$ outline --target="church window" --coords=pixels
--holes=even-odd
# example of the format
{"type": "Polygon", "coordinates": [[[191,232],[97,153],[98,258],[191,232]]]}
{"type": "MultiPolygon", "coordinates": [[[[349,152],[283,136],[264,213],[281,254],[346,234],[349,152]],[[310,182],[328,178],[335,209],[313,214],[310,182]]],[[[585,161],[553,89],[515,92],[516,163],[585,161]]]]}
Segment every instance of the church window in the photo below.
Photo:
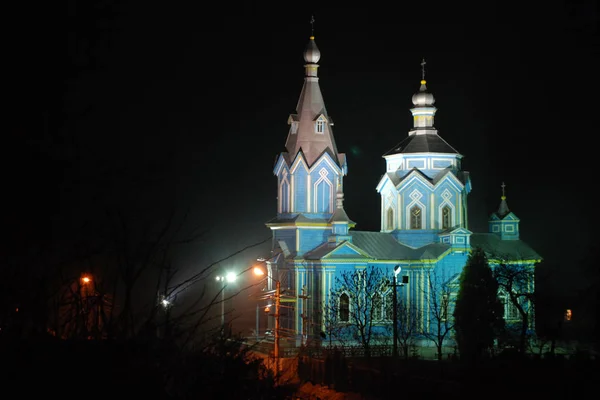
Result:
{"type": "Polygon", "coordinates": [[[292,134],[296,134],[298,129],[298,122],[294,121],[293,121],[291,125],[291,132],[292,134]]]}
{"type": "Polygon", "coordinates": [[[332,186],[328,180],[322,179],[315,184],[315,208],[317,212],[321,212],[326,213],[331,212],[330,210],[332,206],[331,201],[332,186]]]}
{"type": "Polygon", "coordinates": [[[421,209],[417,206],[413,206],[410,211],[410,229],[422,229],[422,213],[421,209]]]}
{"type": "Polygon", "coordinates": [[[382,297],[379,293],[375,293],[373,297],[373,317],[374,321],[381,321],[383,318],[383,304],[382,297]]]}
{"type": "Polygon", "coordinates": [[[286,213],[290,211],[290,199],[289,184],[286,179],[281,183],[280,202],[280,209],[282,213],[286,213]]]}
{"type": "Polygon", "coordinates": [[[449,206],[444,206],[442,209],[442,229],[449,229],[452,225],[451,214],[451,210],[449,206]]]}
{"type": "Polygon", "coordinates": [[[394,292],[390,291],[386,294],[385,299],[385,303],[384,307],[385,311],[385,319],[390,321],[393,320],[393,293],[394,292]]]}
{"type": "Polygon", "coordinates": [[[387,216],[386,227],[388,231],[390,231],[394,229],[394,213],[392,208],[390,206],[387,211],[387,216]]]}
{"type": "Polygon", "coordinates": [[[500,299],[504,307],[504,319],[508,321],[512,320],[516,320],[520,319],[520,314],[518,308],[511,300],[508,294],[504,292],[501,294],[500,299]]]}
{"type": "Polygon", "coordinates": [[[448,308],[449,302],[448,295],[444,294],[441,299],[440,308],[440,319],[442,322],[446,322],[448,317],[448,308]]]}
{"type": "Polygon", "coordinates": [[[349,297],[346,293],[342,293],[339,299],[339,317],[341,322],[348,322],[349,320],[349,297]]]}
{"type": "Polygon", "coordinates": [[[320,133],[320,134],[324,133],[325,127],[325,121],[322,119],[318,119],[320,120],[316,121],[316,125],[315,129],[316,133],[320,133]]]}

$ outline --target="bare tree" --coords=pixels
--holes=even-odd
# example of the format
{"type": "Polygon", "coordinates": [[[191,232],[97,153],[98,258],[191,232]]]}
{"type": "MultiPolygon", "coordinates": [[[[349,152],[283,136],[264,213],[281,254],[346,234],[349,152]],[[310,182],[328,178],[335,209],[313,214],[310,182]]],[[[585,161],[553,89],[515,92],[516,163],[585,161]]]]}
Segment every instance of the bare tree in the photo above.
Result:
{"type": "MultiPolygon", "coordinates": [[[[532,328],[534,305],[534,276],[535,272],[534,267],[530,266],[513,264],[503,262],[493,268],[493,272],[499,287],[506,296],[511,306],[518,311],[520,317],[518,350],[522,355],[526,352],[528,345],[528,339],[531,326],[532,328]]],[[[510,315],[504,315],[505,320],[509,319],[510,315]]],[[[507,326],[510,324],[508,320],[507,326]]]]}
{"type": "Polygon", "coordinates": [[[328,303],[323,306],[323,318],[321,319],[322,327],[321,336],[322,340],[322,344],[330,350],[335,347],[345,347],[346,343],[345,337],[341,334],[346,324],[342,324],[340,320],[339,297],[331,295],[328,300],[328,303]]]}
{"type": "MultiPolygon", "coordinates": [[[[397,339],[400,350],[404,359],[408,359],[410,350],[415,344],[416,337],[420,331],[422,323],[420,314],[415,306],[411,305],[404,301],[398,300],[396,305],[397,309],[397,339]]],[[[393,325],[388,325],[386,329],[387,336],[392,337],[392,333],[393,325]]]]}
{"type": "Polygon", "coordinates": [[[378,294],[385,283],[384,275],[381,270],[373,267],[369,267],[363,270],[345,271],[335,278],[335,288],[331,293],[331,300],[328,311],[331,319],[330,329],[334,329],[334,321],[340,326],[336,333],[338,339],[343,341],[349,339],[360,344],[366,357],[370,357],[372,340],[378,335],[374,329],[374,319],[376,312],[378,294]]]}
{"type": "Polygon", "coordinates": [[[454,327],[454,322],[452,316],[453,297],[451,295],[451,288],[449,282],[444,274],[438,274],[435,270],[431,270],[427,274],[426,280],[427,286],[424,290],[427,301],[428,311],[424,313],[424,317],[428,323],[424,328],[422,332],[423,336],[434,343],[437,351],[437,357],[440,362],[443,358],[443,347],[446,340],[451,333],[454,327]]]}

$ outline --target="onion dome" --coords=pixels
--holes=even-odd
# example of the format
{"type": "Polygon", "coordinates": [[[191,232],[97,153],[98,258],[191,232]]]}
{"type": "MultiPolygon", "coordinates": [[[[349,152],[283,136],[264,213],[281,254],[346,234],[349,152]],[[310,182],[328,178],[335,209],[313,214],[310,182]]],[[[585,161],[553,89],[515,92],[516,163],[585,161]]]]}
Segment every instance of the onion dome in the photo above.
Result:
{"type": "Polygon", "coordinates": [[[426,82],[423,78],[419,91],[419,92],[413,95],[412,100],[413,104],[417,107],[425,107],[432,106],[435,102],[434,96],[430,93],[427,92],[426,82]]]}
{"type": "Polygon", "coordinates": [[[304,53],[304,59],[307,63],[316,64],[320,59],[321,54],[314,40],[314,36],[311,36],[309,42],[306,47],[304,53]]]}

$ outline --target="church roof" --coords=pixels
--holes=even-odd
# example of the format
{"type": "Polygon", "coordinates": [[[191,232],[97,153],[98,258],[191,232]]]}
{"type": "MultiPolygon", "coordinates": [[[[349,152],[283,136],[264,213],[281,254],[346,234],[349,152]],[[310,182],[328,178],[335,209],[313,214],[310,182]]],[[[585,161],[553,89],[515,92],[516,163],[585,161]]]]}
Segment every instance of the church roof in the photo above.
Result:
{"type": "Polygon", "coordinates": [[[434,243],[415,249],[399,243],[391,233],[359,231],[350,231],[349,233],[352,237],[352,243],[373,257],[379,260],[409,260],[436,259],[449,249],[450,245],[439,243],[434,243]]]}
{"type": "MultiPolygon", "coordinates": [[[[426,260],[437,259],[442,255],[449,250],[450,246],[446,244],[438,243],[429,244],[417,249],[399,243],[392,234],[382,232],[354,231],[348,232],[352,239],[352,245],[361,250],[376,260],[426,260]]],[[[325,243],[305,254],[304,258],[313,260],[317,260],[322,258],[336,249],[340,245],[334,245],[330,243],[325,243]]]]}
{"type": "Polygon", "coordinates": [[[543,258],[527,244],[520,240],[503,240],[495,234],[489,233],[473,233],[470,238],[471,246],[472,248],[481,247],[489,257],[497,258],[508,261],[527,260],[540,260],[543,258]]]}
{"type": "Polygon", "coordinates": [[[338,162],[338,152],[332,130],[332,122],[327,112],[319,84],[318,71],[318,62],[321,54],[315,43],[314,36],[311,36],[304,53],[304,58],[306,62],[304,84],[296,108],[296,112],[287,121],[297,123],[297,130],[290,130],[285,146],[293,159],[301,149],[309,167],[325,152],[329,152],[334,160],[338,162]],[[322,124],[319,129],[315,129],[318,121],[322,124]]]}
{"type": "MultiPolygon", "coordinates": [[[[352,238],[352,245],[356,247],[376,260],[436,260],[449,251],[450,245],[442,243],[432,243],[418,248],[414,248],[404,245],[397,241],[391,233],[379,232],[357,231],[352,230],[348,233],[352,238]]],[[[502,240],[496,235],[489,233],[473,233],[470,237],[472,248],[481,247],[489,257],[508,261],[527,260],[533,260],[538,261],[542,259],[540,255],[524,242],[520,240],[502,240]]],[[[335,250],[339,246],[331,243],[324,243],[304,255],[304,259],[318,260],[335,250]]]]}
{"type": "Polygon", "coordinates": [[[352,243],[354,244],[376,259],[409,259],[413,253],[413,249],[407,246],[400,244],[390,233],[359,231],[350,231],[349,233],[352,237],[352,243]]]}
{"type": "Polygon", "coordinates": [[[410,135],[399,143],[393,148],[383,155],[386,156],[395,154],[418,153],[438,153],[461,154],[450,145],[436,133],[426,133],[428,134],[410,135]]]}
{"type": "Polygon", "coordinates": [[[386,175],[394,185],[394,186],[398,186],[399,183],[406,179],[410,176],[412,172],[417,173],[425,179],[435,185],[444,177],[449,173],[454,175],[464,185],[466,184],[469,178],[469,172],[465,171],[459,171],[456,173],[450,169],[446,169],[442,171],[437,175],[433,179],[428,177],[427,175],[417,168],[413,168],[410,172],[400,177],[394,172],[387,172],[383,174],[379,181],[386,175]]]}

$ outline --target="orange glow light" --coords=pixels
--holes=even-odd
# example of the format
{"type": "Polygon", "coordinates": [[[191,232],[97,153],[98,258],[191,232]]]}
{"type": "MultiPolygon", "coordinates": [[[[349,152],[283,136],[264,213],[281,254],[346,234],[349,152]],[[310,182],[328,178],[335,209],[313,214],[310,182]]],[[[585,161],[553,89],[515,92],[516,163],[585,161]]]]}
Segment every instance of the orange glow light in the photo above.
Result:
{"type": "Polygon", "coordinates": [[[88,283],[92,280],[88,277],[86,276],[82,278],[82,280],[84,283],[88,283]]]}

